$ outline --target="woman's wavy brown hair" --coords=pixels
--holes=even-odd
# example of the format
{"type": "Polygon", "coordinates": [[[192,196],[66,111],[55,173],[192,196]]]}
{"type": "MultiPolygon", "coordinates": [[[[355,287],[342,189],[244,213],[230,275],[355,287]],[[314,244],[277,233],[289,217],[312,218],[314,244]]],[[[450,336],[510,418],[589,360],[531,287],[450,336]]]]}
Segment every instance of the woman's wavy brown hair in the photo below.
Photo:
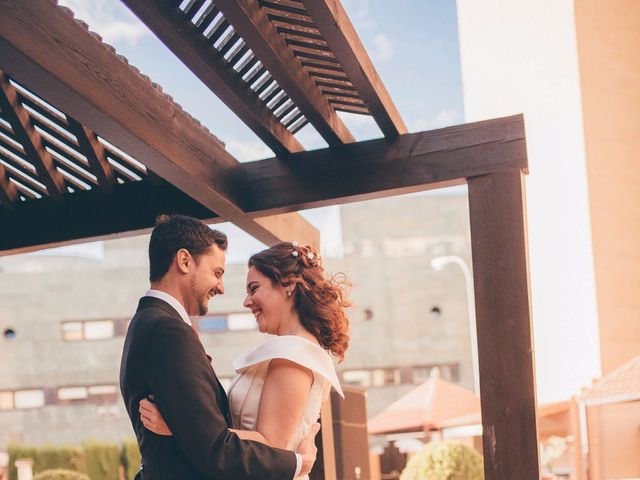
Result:
{"type": "Polygon", "coordinates": [[[248,267],[254,267],[274,283],[285,287],[294,284],[294,306],[300,317],[301,324],[316,337],[320,345],[342,361],[349,344],[349,322],[344,309],[352,305],[347,296],[348,281],[343,273],[337,274],[328,279],[324,276],[324,270],[317,252],[313,247],[301,246],[288,242],[281,242],[250,257],[248,267]]]}

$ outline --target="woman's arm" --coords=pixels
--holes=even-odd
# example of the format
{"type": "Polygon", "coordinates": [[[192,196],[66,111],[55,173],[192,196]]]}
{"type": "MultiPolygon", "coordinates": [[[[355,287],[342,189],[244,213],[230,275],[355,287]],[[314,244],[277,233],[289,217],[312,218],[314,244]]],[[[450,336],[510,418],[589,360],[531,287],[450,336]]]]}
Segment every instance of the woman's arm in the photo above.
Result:
{"type": "Polygon", "coordinates": [[[262,391],[259,407],[256,430],[264,437],[268,445],[280,448],[286,448],[289,441],[295,433],[301,420],[308,402],[310,391],[313,381],[313,375],[311,371],[293,362],[283,359],[275,359],[270,362],[262,391]]]}
{"type": "MultiPolygon", "coordinates": [[[[256,431],[229,429],[244,440],[254,440],[274,447],[285,448],[289,440],[294,434],[305,410],[314,376],[311,371],[293,362],[282,359],[274,359],[270,363],[263,387],[260,403],[256,431]]],[[[172,432],[164,421],[156,405],[149,400],[145,399],[140,402],[139,410],[143,425],[149,430],[159,435],[170,436],[172,432]]]]}

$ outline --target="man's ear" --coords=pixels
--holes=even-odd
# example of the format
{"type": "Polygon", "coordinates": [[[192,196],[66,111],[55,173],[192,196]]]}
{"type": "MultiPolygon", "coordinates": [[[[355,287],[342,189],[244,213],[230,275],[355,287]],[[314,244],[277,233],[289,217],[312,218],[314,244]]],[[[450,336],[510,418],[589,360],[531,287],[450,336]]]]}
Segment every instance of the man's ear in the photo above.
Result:
{"type": "Polygon", "coordinates": [[[182,273],[188,273],[191,266],[193,262],[193,258],[187,249],[181,248],[176,254],[175,260],[178,271],[182,273]]]}

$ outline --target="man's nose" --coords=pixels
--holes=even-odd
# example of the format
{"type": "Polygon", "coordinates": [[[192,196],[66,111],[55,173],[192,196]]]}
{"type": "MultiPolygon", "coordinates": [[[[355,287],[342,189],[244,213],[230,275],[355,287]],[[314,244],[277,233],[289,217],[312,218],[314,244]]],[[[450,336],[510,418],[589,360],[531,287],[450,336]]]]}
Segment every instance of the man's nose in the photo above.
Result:
{"type": "Polygon", "coordinates": [[[224,293],[224,286],[222,280],[221,280],[217,286],[217,291],[219,295],[223,295],[224,293]]]}

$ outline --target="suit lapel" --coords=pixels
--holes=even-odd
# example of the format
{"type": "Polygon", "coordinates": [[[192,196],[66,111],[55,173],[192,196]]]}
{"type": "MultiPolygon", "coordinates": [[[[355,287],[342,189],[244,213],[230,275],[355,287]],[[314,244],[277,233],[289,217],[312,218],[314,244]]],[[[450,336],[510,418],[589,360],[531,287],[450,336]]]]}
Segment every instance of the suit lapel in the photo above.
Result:
{"type": "MultiPolygon", "coordinates": [[[[208,360],[208,364],[216,387],[216,400],[230,428],[232,427],[232,423],[227,395],[215,372],[215,370],[212,365],[211,358],[205,351],[199,338],[198,338],[198,342],[208,360]]],[[[178,312],[169,304],[163,300],[158,298],[145,296],[140,299],[137,312],[147,308],[160,308],[180,322],[184,322],[184,321],[178,312]]],[[[192,334],[198,337],[197,332],[192,329],[192,334]]]]}

